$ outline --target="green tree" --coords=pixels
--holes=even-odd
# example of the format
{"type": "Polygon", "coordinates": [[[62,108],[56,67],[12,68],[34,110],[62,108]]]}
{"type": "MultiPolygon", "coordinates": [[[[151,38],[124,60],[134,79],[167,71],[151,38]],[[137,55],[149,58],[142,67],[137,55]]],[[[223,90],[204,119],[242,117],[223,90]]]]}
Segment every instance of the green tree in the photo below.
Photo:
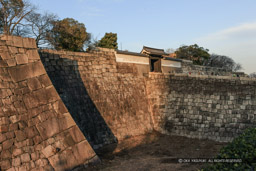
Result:
{"type": "Polygon", "coordinates": [[[24,0],[0,0],[0,24],[1,28],[0,29],[1,33],[8,35],[12,35],[15,31],[20,24],[21,26],[21,21],[30,13],[35,9],[31,4],[24,0]]]}
{"type": "Polygon", "coordinates": [[[196,44],[188,46],[185,45],[178,48],[175,52],[177,58],[190,60],[194,62],[192,63],[199,65],[203,65],[204,62],[207,61],[210,56],[210,54],[208,52],[209,50],[202,47],[200,47],[196,44]]]}
{"type": "Polygon", "coordinates": [[[109,33],[105,33],[104,37],[97,43],[97,46],[100,47],[113,49],[117,49],[118,47],[117,38],[117,34],[115,33],[111,33],[111,32],[109,33]]]}
{"type": "Polygon", "coordinates": [[[232,58],[222,55],[212,54],[208,60],[203,64],[206,66],[222,68],[227,70],[234,71],[234,72],[242,69],[242,68],[241,64],[235,62],[232,58]]]}
{"type": "Polygon", "coordinates": [[[88,41],[89,37],[85,27],[83,23],[80,23],[72,18],[65,18],[65,19],[58,21],[54,21],[53,23],[53,27],[49,33],[48,31],[47,39],[54,48],[58,50],[60,49],[64,49],[72,51],[83,51],[84,44],[88,41]]]}

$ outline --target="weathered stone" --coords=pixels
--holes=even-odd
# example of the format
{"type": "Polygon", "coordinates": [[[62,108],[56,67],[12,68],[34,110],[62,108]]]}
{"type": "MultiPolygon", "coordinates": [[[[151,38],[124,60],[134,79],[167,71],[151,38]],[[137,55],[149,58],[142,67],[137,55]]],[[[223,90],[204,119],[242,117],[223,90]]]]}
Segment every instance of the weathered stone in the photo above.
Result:
{"type": "Polygon", "coordinates": [[[4,150],[6,151],[2,151],[1,154],[1,158],[3,159],[7,159],[11,158],[11,154],[9,150],[4,150]]]}
{"type": "Polygon", "coordinates": [[[10,168],[11,166],[11,164],[9,160],[4,160],[0,162],[1,168],[1,169],[6,170],[10,168]]]}
{"type": "Polygon", "coordinates": [[[37,49],[33,49],[31,50],[27,50],[26,54],[28,57],[28,59],[38,59],[39,60],[40,59],[37,49]]]}
{"type": "Polygon", "coordinates": [[[10,52],[3,52],[1,54],[0,52],[0,56],[5,60],[10,59],[12,58],[10,54],[8,53],[10,52]]]}
{"type": "Polygon", "coordinates": [[[18,65],[23,64],[29,63],[28,62],[28,58],[26,54],[17,54],[16,57],[16,61],[18,65]]]}
{"type": "Polygon", "coordinates": [[[46,74],[41,76],[40,75],[39,79],[42,85],[45,87],[52,85],[51,81],[47,75],[46,74]]]}
{"type": "Polygon", "coordinates": [[[26,79],[38,76],[43,75],[45,72],[44,68],[41,62],[39,60],[38,62],[30,63],[26,65],[21,65],[16,67],[10,68],[8,69],[11,77],[14,82],[23,81],[21,80],[26,80],[26,79]]]}
{"type": "Polygon", "coordinates": [[[8,131],[8,125],[0,125],[0,133],[4,133],[8,131]]]}
{"type": "Polygon", "coordinates": [[[77,143],[82,141],[85,140],[84,136],[81,131],[77,126],[73,126],[70,130],[69,128],[69,132],[75,142],[77,143]]]}
{"type": "Polygon", "coordinates": [[[7,62],[7,64],[9,67],[16,66],[16,60],[14,59],[9,59],[5,61],[7,62]]]}
{"type": "Polygon", "coordinates": [[[36,128],[37,127],[31,126],[33,127],[29,127],[25,128],[25,131],[28,138],[30,138],[34,137],[39,134],[36,128]]]}
{"type": "Polygon", "coordinates": [[[48,146],[42,150],[42,152],[45,156],[46,157],[48,158],[52,156],[56,153],[56,149],[51,145],[48,146]]]}
{"type": "Polygon", "coordinates": [[[23,47],[23,39],[25,38],[15,36],[15,38],[13,35],[12,39],[13,43],[12,45],[16,47],[23,47]]]}
{"type": "Polygon", "coordinates": [[[58,118],[53,118],[48,120],[47,120],[44,122],[40,123],[36,125],[37,129],[39,132],[42,138],[45,139],[49,138],[54,135],[60,132],[60,129],[58,123],[59,123],[57,119],[58,118]]]}
{"type": "Polygon", "coordinates": [[[21,160],[22,164],[24,162],[29,162],[31,158],[30,157],[29,153],[24,153],[26,154],[22,154],[21,156],[21,160]]]}
{"type": "Polygon", "coordinates": [[[16,131],[15,132],[17,142],[18,141],[22,141],[26,139],[27,138],[25,132],[20,130],[16,131]]]}
{"type": "Polygon", "coordinates": [[[12,159],[12,166],[15,166],[16,167],[21,165],[21,160],[18,156],[17,158],[12,159]]]}
{"type": "Polygon", "coordinates": [[[14,155],[12,156],[17,156],[21,154],[22,154],[22,150],[17,148],[15,149],[14,149],[12,153],[14,155]]]}
{"type": "Polygon", "coordinates": [[[0,143],[1,143],[6,140],[6,135],[1,133],[0,136],[0,143]]]}
{"type": "Polygon", "coordinates": [[[22,39],[24,48],[35,48],[36,49],[37,48],[35,40],[31,38],[24,38],[22,39]]]}
{"type": "Polygon", "coordinates": [[[27,83],[30,90],[36,90],[42,87],[39,80],[36,78],[32,78],[27,80],[29,81],[27,83]]]}

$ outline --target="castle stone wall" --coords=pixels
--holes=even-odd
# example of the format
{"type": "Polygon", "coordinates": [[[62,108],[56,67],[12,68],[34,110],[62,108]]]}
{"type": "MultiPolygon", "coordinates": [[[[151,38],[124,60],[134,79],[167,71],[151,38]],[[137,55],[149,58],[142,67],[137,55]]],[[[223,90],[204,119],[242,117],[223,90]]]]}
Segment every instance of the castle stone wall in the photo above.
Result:
{"type": "Polygon", "coordinates": [[[42,50],[40,53],[41,58],[48,74],[62,99],[75,120],[89,141],[93,146],[96,149],[106,144],[113,143],[115,139],[120,140],[133,136],[144,134],[152,131],[151,116],[150,116],[145,84],[144,77],[139,75],[138,69],[135,64],[130,64],[116,63],[115,52],[111,50],[99,51],[94,51],[89,53],[69,52],[62,51],[42,50]]]}
{"type": "Polygon", "coordinates": [[[256,127],[256,79],[244,78],[240,78],[209,76],[188,76],[184,74],[166,74],[150,73],[147,83],[147,91],[150,102],[152,116],[155,129],[163,133],[178,135],[196,138],[206,138],[219,141],[230,141],[247,127],[256,127]]]}
{"type": "Polygon", "coordinates": [[[0,170],[6,170],[10,171],[17,170],[68,170],[91,161],[98,160],[97,156],[72,118],[55,89],[46,72],[38,54],[35,42],[33,39],[8,36],[1,36],[0,39],[0,170]]]}

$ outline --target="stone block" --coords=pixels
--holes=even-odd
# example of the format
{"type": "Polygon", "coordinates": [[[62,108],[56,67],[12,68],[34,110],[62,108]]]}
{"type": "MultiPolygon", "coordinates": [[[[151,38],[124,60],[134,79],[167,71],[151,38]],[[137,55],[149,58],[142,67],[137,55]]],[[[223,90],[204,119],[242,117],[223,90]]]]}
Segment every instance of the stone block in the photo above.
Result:
{"type": "Polygon", "coordinates": [[[17,156],[21,154],[22,154],[23,151],[21,149],[17,148],[13,150],[12,154],[13,156],[17,156]]]}
{"type": "Polygon", "coordinates": [[[1,143],[6,140],[6,135],[1,133],[0,136],[0,143],[1,143]]]}
{"type": "Polygon", "coordinates": [[[30,49],[34,48],[37,48],[35,40],[31,38],[23,38],[23,44],[24,48],[32,48],[30,49]]]}
{"type": "Polygon", "coordinates": [[[16,47],[23,47],[23,40],[24,38],[17,36],[12,36],[13,45],[12,43],[12,45],[16,47]]]}
{"type": "Polygon", "coordinates": [[[81,142],[72,147],[72,150],[78,163],[78,164],[82,164],[86,162],[89,159],[97,155],[95,154],[94,150],[91,147],[89,143],[85,140],[81,142]]]}
{"type": "Polygon", "coordinates": [[[7,159],[11,158],[11,154],[9,150],[4,150],[6,151],[2,151],[1,154],[1,158],[3,159],[7,159]]]}
{"type": "MultiPolygon", "coordinates": [[[[76,166],[80,164],[75,157],[71,148],[69,148],[49,158],[48,159],[50,163],[53,167],[55,171],[70,170],[76,166]]],[[[82,160],[81,158],[80,161],[82,160]]],[[[83,164],[82,162],[81,164],[83,164]]]]}
{"type": "Polygon", "coordinates": [[[26,139],[27,138],[25,132],[20,130],[16,131],[15,132],[17,142],[18,141],[22,141],[26,139]]]}
{"type": "Polygon", "coordinates": [[[6,150],[12,147],[14,143],[15,142],[11,139],[7,140],[2,143],[3,145],[3,150],[6,150]]]}
{"type": "Polygon", "coordinates": [[[15,66],[17,65],[15,64],[17,64],[15,59],[7,59],[6,61],[8,66],[10,67],[15,66]]]}
{"type": "Polygon", "coordinates": [[[56,153],[56,149],[51,145],[48,145],[47,147],[42,150],[42,152],[44,155],[44,156],[48,158],[52,156],[56,153]]]}
{"type": "Polygon", "coordinates": [[[31,78],[30,80],[29,78],[27,84],[30,90],[36,90],[40,88],[42,88],[40,81],[39,82],[38,78],[31,78]]]}
{"type": "Polygon", "coordinates": [[[10,53],[13,54],[17,54],[18,53],[18,49],[15,47],[13,47],[9,46],[8,48],[10,53]]]}
{"type": "Polygon", "coordinates": [[[21,155],[21,159],[22,163],[27,162],[29,162],[31,159],[29,153],[25,153],[21,155]]]}
{"type": "Polygon", "coordinates": [[[40,75],[39,80],[44,87],[46,87],[52,85],[51,81],[48,76],[48,74],[47,76],[46,74],[41,76],[40,75]]]}
{"type": "Polygon", "coordinates": [[[26,65],[21,65],[16,67],[8,68],[9,73],[13,81],[16,82],[28,79],[29,78],[30,78],[42,75],[46,73],[46,72],[43,65],[42,65],[41,61],[37,61],[39,62],[30,63],[26,65]]]}
{"type": "Polygon", "coordinates": [[[7,126],[9,125],[0,125],[0,133],[4,133],[7,132],[9,127],[7,126]]]}
{"type": "Polygon", "coordinates": [[[0,55],[1,56],[3,60],[11,59],[12,58],[9,52],[7,51],[3,52],[1,52],[0,55]]]}
{"type": "Polygon", "coordinates": [[[58,122],[57,118],[52,118],[50,119],[49,119],[44,122],[40,123],[36,125],[37,129],[38,130],[40,134],[43,139],[47,139],[60,132],[59,124],[59,120],[58,122]]]}
{"type": "Polygon", "coordinates": [[[65,113],[64,115],[63,113],[63,117],[59,119],[60,127],[61,130],[64,130],[76,125],[75,121],[73,119],[69,113],[65,113]]]}
{"type": "Polygon", "coordinates": [[[12,159],[12,166],[15,166],[16,167],[21,165],[21,161],[20,157],[19,157],[12,159]]]}
{"type": "Polygon", "coordinates": [[[4,160],[0,162],[0,165],[2,170],[6,170],[10,168],[11,166],[11,164],[9,160],[4,160]]]}
{"type": "Polygon", "coordinates": [[[40,58],[39,54],[38,53],[37,49],[30,49],[32,50],[27,50],[26,54],[29,60],[30,59],[35,59],[39,60],[40,58]]]}
{"type": "Polygon", "coordinates": [[[68,111],[66,107],[62,101],[60,100],[58,101],[56,101],[53,105],[53,107],[56,113],[61,114],[67,113],[68,111]]]}
{"type": "Polygon", "coordinates": [[[81,131],[78,127],[79,126],[76,126],[72,127],[70,130],[69,128],[69,132],[75,142],[76,143],[80,142],[84,140],[85,140],[85,138],[81,131]]]}
{"type": "Polygon", "coordinates": [[[36,128],[37,127],[31,126],[33,127],[29,127],[25,128],[25,131],[28,138],[32,138],[39,134],[36,128]]]}
{"type": "Polygon", "coordinates": [[[23,64],[29,63],[28,62],[28,56],[25,54],[17,54],[15,57],[16,61],[18,65],[23,64]]]}

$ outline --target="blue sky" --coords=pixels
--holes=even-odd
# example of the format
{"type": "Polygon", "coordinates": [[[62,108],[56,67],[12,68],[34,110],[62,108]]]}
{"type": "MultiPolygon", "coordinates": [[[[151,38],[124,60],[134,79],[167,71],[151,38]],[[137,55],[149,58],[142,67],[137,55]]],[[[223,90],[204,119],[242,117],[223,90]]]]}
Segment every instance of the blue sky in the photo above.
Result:
{"type": "Polygon", "coordinates": [[[214,53],[231,57],[237,62],[241,63],[246,73],[256,72],[256,1],[254,0],[71,0],[31,0],[32,3],[36,5],[41,12],[45,11],[57,14],[60,19],[68,17],[73,18],[86,25],[87,31],[93,34],[93,37],[99,39],[104,36],[105,32],[112,32],[117,33],[118,39],[119,49],[138,52],[142,49],[143,45],[153,47],[166,49],[171,48],[175,49],[183,45],[190,45],[196,43],[200,46],[210,49],[210,53],[214,53]]]}

